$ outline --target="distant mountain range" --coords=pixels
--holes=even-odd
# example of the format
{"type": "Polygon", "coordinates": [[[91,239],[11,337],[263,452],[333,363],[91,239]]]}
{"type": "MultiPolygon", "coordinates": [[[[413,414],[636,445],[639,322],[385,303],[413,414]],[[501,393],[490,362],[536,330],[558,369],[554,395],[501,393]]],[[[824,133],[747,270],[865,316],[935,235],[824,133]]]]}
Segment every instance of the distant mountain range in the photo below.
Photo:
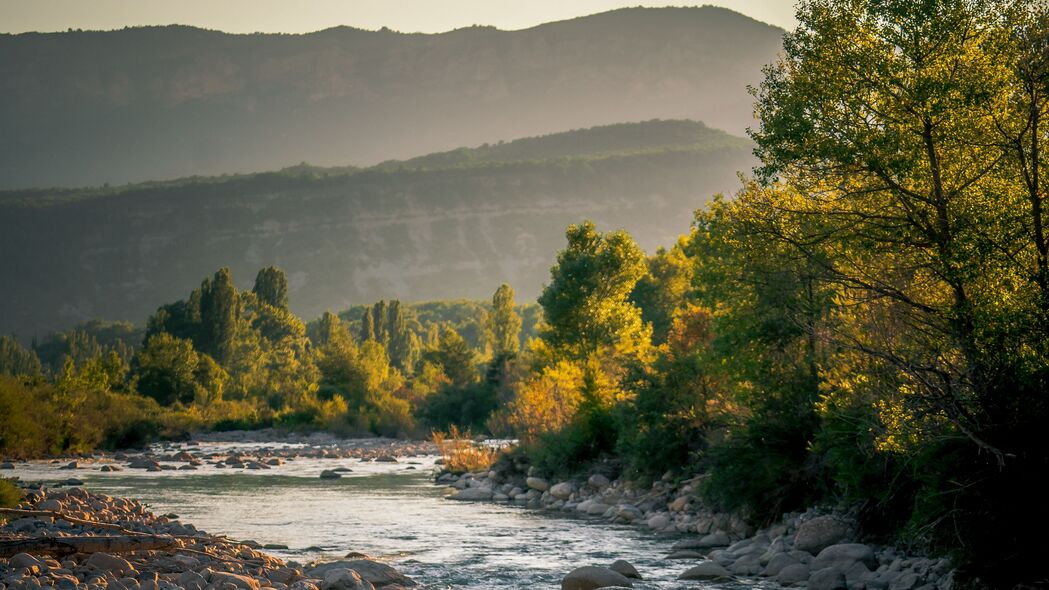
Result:
{"type": "Polygon", "coordinates": [[[94,185],[273,169],[302,161],[324,166],[351,163],[365,165],[461,146],[619,122],[664,118],[691,118],[741,136],[753,117],[746,85],[760,80],[760,67],[774,59],[784,32],[723,8],[630,8],[512,32],[477,26],[436,35],[336,28],[305,35],[235,35],[181,26],[134,28],[117,31],[0,35],[0,188],[94,185]]]}
{"type": "Polygon", "coordinates": [[[514,285],[522,302],[534,299],[547,279],[568,224],[591,218],[603,229],[626,227],[647,249],[669,244],[689,227],[692,212],[716,192],[737,189],[736,172],[754,165],[750,142],[691,120],[656,120],[639,123],[611,125],[439,153],[403,161],[389,161],[367,168],[322,168],[302,165],[268,173],[204,177],[103,188],[0,191],[0,331],[28,338],[94,318],[143,322],[160,304],[182,298],[218,267],[230,266],[239,287],[249,288],[258,268],[274,264],[288,272],[292,310],[307,318],[379,299],[421,300],[488,297],[502,281],[514,285]]]}

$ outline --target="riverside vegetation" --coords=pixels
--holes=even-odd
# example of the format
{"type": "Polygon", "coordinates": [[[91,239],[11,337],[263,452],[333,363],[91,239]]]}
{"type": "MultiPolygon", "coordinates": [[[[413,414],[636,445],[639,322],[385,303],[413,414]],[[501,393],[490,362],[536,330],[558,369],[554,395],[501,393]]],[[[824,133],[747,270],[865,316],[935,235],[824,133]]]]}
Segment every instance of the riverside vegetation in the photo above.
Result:
{"type": "MultiPolygon", "coordinates": [[[[142,415],[217,425],[217,419],[389,432],[455,424],[522,441],[504,461],[527,466],[534,478],[619,480],[620,503],[592,485],[551,501],[607,511],[638,500],[653,480],[659,523],[700,527],[700,514],[733,514],[737,537],[759,534],[710,558],[724,568],[764,569],[781,554],[802,565],[811,586],[820,549],[793,555],[810,506],[831,506],[847,511],[854,528],[834,539],[893,545],[951,560],[956,585],[998,588],[1044,586],[1045,526],[1049,521],[1041,480],[1049,464],[1046,392],[1049,369],[1049,241],[1044,228],[1046,120],[1049,116],[1049,15],[1043,2],[811,0],[800,2],[797,30],[785,36],[784,53],[755,91],[760,124],[752,133],[762,165],[733,199],[718,199],[696,213],[690,233],[648,257],[625,231],[601,232],[589,221],[572,226],[541,297],[537,336],[521,345],[519,312],[509,287],[501,287],[488,311],[481,350],[448,325],[419,332],[405,329],[401,306],[381,303],[360,314],[357,331],[331,313],[307,326],[287,311],[283,275],[267,268],[249,293],[236,290],[227,271],[220,271],[184,301],[162,307],[150,320],[143,345],[126,363],[115,348],[82,364],[69,359],[50,379],[39,377],[33,353],[6,340],[3,363],[30,377],[5,378],[0,391],[5,449],[13,454],[92,445],[80,436],[122,408],[135,419],[113,421],[109,441],[142,415]],[[18,448],[38,428],[47,442],[18,448]],[[659,502],[697,506],[660,514],[659,502]]],[[[834,569],[825,586],[882,588],[940,574],[944,561],[915,562],[863,545],[835,550],[877,574],[894,569],[894,578],[858,577],[834,569]]]]}

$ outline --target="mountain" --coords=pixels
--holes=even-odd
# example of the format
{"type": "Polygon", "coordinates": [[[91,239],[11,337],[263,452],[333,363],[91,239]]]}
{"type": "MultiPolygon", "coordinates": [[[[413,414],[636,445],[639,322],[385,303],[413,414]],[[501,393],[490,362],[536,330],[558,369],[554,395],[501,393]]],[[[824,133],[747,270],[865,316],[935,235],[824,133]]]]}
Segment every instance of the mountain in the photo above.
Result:
{"type": "Polygon", "coordinates": [[[303,35],[269,34],[237,35],[182,26],[131,28],[122,30],[0,35],[0,188],[92,185],[273,169],[298,161],[328,166],[351,162],[365,165],[458,147],[597,125],[657,118],[691,118],[740,135],[753,119],[746,85],[760,81],[761,67],[775,58],[784,31],[722,8],[694,8],[629,8],[510,32],[478,26],[439,34],[408,34],[341,27],[303,35]]]}
{"type": "Polygon", "coordinates": [[[565,226],[589,218],[605,229],[628,228],[646,249],[668,244],[688,228],[692,212],[716,192],[736,189],[736,172],[754,165],[750,142],[691,120],[657,120],[580,130],[442,153],[365,168],[321,168],[302,165],[269,173],[186,179],[103,188],[0,191],[0,322],[0,333],[13,332],[25,337],[68,327],[94,317],[141,323],[160,304],[182,298],[207,275],[229,265],[240,288],[249,288],[258,268],[274,264],[288,272],[292,310],[306,318],[379,299],[422,300],[489,297],[501,282],[511,283],[523,303],[537,296],[564,238],[565,226]]]}

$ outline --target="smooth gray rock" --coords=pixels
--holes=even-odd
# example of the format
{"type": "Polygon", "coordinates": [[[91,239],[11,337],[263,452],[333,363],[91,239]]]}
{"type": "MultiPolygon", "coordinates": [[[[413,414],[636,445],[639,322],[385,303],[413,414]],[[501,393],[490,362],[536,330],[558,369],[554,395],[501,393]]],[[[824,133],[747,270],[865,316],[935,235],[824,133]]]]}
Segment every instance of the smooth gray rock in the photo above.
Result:
{"type": "Polygon", "coordinates": [[[491,489],[485,488],[466,488],[449,497],[450,499],[462,501],[488,501],[493,499],[494,494],[491,489]]]}
{"type": "Polygon", "coordinates": [[[549,488],[549,483],[545,479],[534,477],[528,477],[526,480],[526,484],[528,488],[541,492],[546,492],[549,488]]]}
{"type": "Polygon", "coordinates": [[[714,580],[730,578],[731,574],[726,568],[715,562],[711,561],[706,561],[695,566],[678,576],[678,580],[714,580]]]}
{"type": "Polygon", "coordinates": [[[865,544],[855,543],[843,543],[829,546],[820,551],[812,563],[812,569],[817,570],[832,567],[837,567],[843,571],[847,570],[853,564],[859,562],[872,569],[878,567],[878,561],[874,550],[865,544]]]}
{"type": "Polygon", "coordinates": [[[334,479],[338,479],[342,477],[341,473],[333,470],[324,470],[319,475],[320,479],[325,479],[329,480],[334,479]]]}
{"type": "Polygon", "coordinates": [[[365,580],[376,586],[383,586],[396,583],[407,587],[417,585],[414,581],[386,564],[364,559],[357,559],[353,560],[344,560],[326,563],[311,568],[307,573],[310,577],[323,579],[325,573],[331,569],[344,568],[354,570],[365,580]]]}
{"type": "Polygon", "coordinates": [[[611,483],[608,478],[603,475],[599,474],[592,474],[588,479],[587,483],[592,487],[599,490],[608,487],[611,483]]]}
{"type": "Polygon", "coordinates": [[[327,571],[320,586],[321,590],[374,590],[374,586],[369,582],[365,580],[354,570],[345,568],[335,568],[327,571]]]}
{"type": "Polygon", "coordinates": [[[794,548],[799,550],[806,551],[815,555],[825,548],[842,542],[848,534],[848,526],[839,518],[832,516],[819,516],[801,524],[795,537],[794,548]]]}
{"type": "Polygon", "coordinates": [[[91,555],[86,561],[85,564],[101,571],[112,572],[121,576],[133,573],[137,570],[124,558],[106,553],[99,552],[91,555]]]}
{"type": "Polygon", "coordinates": [[[806,564],[797,563],[795,564],[786,566],[775,576],[775,580],[782,585],[786,586],[803,582],[809,579],[810,573],[810,569],[806,564]]]}
{"type": "Polygon", "coordinates": [[[562,590],[595,590],[599,588],[620,587],[633,587],[631,580],[619,573],[609,568],[590,566],[584,566],[571,571],[562,580],[561,586],[562,590]]]}
{"type": "Polygon", "coordinates": [[[618,573],[628,578],[637,579],[642,579],[641,575],[632,564],[624,560],[617,560],[610,565],[609,569],[618,573]]]}
{"type": "Polygon", "coordinates": [[[575,486],[569,482],[561,482],[550,487],[549,491],[552,497],[562,500],[568,500],[575,491],[575,486]]]}
{"type": "Polygon", "coordinates": [[[781,553],[772,557],[768,562],[762,575],[769,577],[775,577],[785,568],[789,566],[799,564],[798,560],[785,553],[781,553]]]}
{"type": "Polygon", "coordinates": [[[831,567],[814,571],[809,577],[807,586],[809,590],[849,590],[845,576],[838,568],[831,567]]]}

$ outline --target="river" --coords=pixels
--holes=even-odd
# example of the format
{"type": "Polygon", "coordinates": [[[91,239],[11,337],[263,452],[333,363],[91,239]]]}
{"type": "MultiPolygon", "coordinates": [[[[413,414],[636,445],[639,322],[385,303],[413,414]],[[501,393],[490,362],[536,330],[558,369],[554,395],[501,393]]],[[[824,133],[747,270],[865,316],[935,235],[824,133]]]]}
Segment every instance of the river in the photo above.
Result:
{"type": "MultiPolygon", "coordinates": [[[[443,498],[447,490],[431,483],[436,457],[422,457],[394,463],[369,462],[352,459],[297,459],[269,470],[232,470],[206,465],[195,471],[144,471],[98,472],[98,464],[73,471],[42,462],[16,465],[16,470],[4,472],[27,481],[58,481],[75,476],[91,491],[140,499],[156,513],[172,513],[204,530],[264,544],[286,545],[288,549],[272,549],[268,552],[291,561],[333,560],[355,551],[385,561],[430,589],[482,589],[559,588],[562,575],[581,565],[607,565],[619,558],[633,563],[645,579],[634,584],[638,589],[753,588],[779,588],[775,583],[750,581],[719,583],[677,582],[675,577],[693,564],[690,560],[663,560],[674,539],[632,527],[553,515],[504,504],[454,502],[443,498]],[[320,480],[319,471],[343,466],[352,470],[339,480],[320,480]]],[[[199,452],[251,450],[253,445],[209,443],[192,449],[199,452]]]]}

